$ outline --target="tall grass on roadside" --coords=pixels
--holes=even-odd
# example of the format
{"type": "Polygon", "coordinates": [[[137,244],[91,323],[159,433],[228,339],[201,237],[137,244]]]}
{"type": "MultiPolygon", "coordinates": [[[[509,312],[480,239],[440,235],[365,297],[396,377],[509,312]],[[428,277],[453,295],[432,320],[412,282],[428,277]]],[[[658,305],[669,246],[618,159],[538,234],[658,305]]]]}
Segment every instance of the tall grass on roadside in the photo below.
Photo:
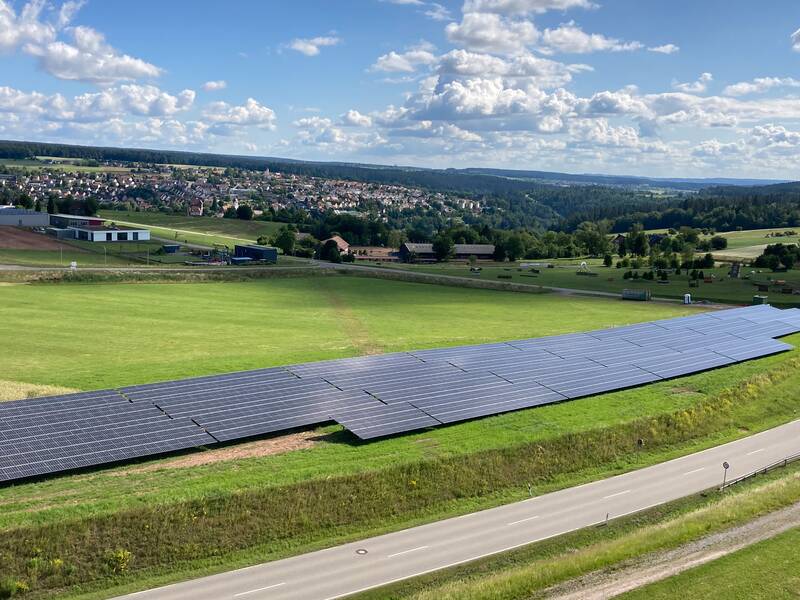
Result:
{"type": "Polygon", "coordinates": [[[543,485],[586,470],[606,468],[637,455],[637,439],[644,439],[649,455],[660,456],[675,446],[737,427],[743,413],[750,424],[797,412],[797,398],[759,402],[761,396],[796,373],[800,359],[795,357],[693,406],[678,412],[518,446],[401,465],[370,472],[154,506],[45,525],[6,530],[0,538],[0,573],[30,582],[31,593],[43,593],[64,587],[117,578],[143,570],[176,568],[181,562],[223,557],[252,547],[267,547],[275,554],[358,530],[420,518],[459,500],[492,496],[500,490],[516,489],[525,483],[543,485]],[[124,573],[109,571],[108,556],[120,550],[131,554],[124,573]],[[41,568],[42,561],[64,560],[64,569],[41,568]]]}

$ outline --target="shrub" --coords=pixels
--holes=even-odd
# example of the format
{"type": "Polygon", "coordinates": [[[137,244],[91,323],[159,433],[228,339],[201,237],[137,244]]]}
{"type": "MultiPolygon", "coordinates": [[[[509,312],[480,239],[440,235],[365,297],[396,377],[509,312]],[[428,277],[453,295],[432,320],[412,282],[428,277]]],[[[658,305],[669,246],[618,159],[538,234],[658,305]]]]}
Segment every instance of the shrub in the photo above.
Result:
{"type": "Polygon", "coordinates": [[[107,552],[105,558],[105,563],[107,568],[112,574],[117,575],[121,574],[127,571],[133,558],[132,552],[122,549],[118,549],[116,550],[107,552]]]}

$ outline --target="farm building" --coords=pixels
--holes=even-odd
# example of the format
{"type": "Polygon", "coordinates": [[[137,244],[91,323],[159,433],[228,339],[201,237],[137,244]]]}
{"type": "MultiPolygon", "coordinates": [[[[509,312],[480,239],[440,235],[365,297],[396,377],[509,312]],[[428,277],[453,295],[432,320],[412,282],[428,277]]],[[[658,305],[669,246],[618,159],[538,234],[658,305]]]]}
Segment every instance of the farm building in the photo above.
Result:
{"type": "MultiPolygon", "coordinates": [[[[422,262],[431,262],[436,260],[436,256],[433,250],[433,245],[428,243],[415,243],[407,242],[402,245],[399,253],[400,259],[404,262],[410,262],[414,260],[422,262]]],[[[457,260],[466,260],[473,256],[480,260],[492,260],[496,246],[489,244],[455,244],[454,249],[454,258],[457,260]]]]}
{"type": "Polygon", "coordinates": [[[10,225],[13,227],[47,227],[48,219],[48,214],[22,208],[16,208],[12,206],[0,206],[0,225],[10,225]]]}
{"type": "Polygon", "coordinates": [[[330,238],[321,242],[323,246],[329,241],[334,241],[337,245],[339,252],[343,254],[349,253],[350,246],[348,242],[338,235],[335,235],[330,238]]]}
{"type": "Polygon", "coordinates": [[[134,242],[150,240],[150,231],[146,229],[114,226],[104,226],[106,220],[101,218],[59,214],[50,215],[50,226],[47,232],[60,239],[75,239],[93,242],[134,242]]]}
{"type": "Polygon", "coordinates": [[[278,255],[276,248],[256,245],[235,245],[234,252],[234,257],[239,258],[248,258],[252,260],[276,263],[278,255]]]}

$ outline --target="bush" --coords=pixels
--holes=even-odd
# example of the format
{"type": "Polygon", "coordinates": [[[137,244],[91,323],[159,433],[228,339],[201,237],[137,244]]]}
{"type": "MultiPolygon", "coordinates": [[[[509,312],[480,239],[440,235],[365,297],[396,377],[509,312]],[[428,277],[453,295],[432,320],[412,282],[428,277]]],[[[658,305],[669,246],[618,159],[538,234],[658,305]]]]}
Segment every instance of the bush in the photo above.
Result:
{"type": "Polygon", "coordinates": [[[122,549],[106,552],[105,563],[107,568],[112,574],[117,575],[124,573],[127,571],[133,558],[132,552],[122,549]]]}

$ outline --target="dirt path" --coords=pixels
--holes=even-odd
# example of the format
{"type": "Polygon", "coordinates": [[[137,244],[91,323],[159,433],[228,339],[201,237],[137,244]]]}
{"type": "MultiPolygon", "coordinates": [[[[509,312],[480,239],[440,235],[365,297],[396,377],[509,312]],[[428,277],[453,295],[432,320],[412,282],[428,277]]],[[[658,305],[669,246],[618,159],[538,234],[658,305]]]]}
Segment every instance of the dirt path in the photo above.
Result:
{"type": "Polygon", "coordinates": [[[605,600],[707,563],[789,530],[800,526],[800,502],[790,507],[767,515],[741,526],[703,538],[670,551],[656,553],[619,565],[612,570],[597,571],[549,589],[542,596],[548,598],[562,600],[605,600]]]}
{"type": "Polygon", "coordinates": [[[371,338],[370,332],[343,297],[329,285],[324,277],[318,283],[342,324],[343,333],[347,336],[350,342],[357,350],[360,355],[382,354],[385,350],[371,338]]]}

